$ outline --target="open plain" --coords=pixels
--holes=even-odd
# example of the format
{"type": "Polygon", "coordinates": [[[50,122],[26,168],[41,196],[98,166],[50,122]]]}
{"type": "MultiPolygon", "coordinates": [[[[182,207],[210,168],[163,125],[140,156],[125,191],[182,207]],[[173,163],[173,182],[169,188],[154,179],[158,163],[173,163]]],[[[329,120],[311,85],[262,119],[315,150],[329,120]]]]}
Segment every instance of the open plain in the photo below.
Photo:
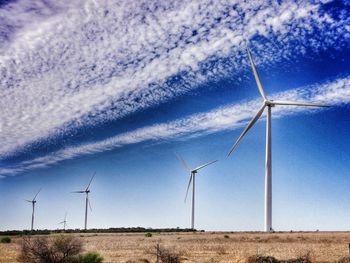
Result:
{"type": "MultiPolygon", "coordinates": [[[[139,262],[136,260],[146,259],[150,262],[156,262],[156,245],[159,244],[161,248],[164,248],[180,256],[181,262],[198,262],[203,263],[226,262],[245,262],[249,256],[259,255],[266,256],[272,256],[278,259],[285,259],[296,258],[308,254],[313,262],[335,262],[348,255],[348,245],[350,241],[350,232],[319,232],[265,233],[255,232],[251,233],[211,232],[198,232],[196,233],[152,233],[152,237],[146,237],[144,233],[97,234],[74,234],[84,243],[84,250],[89,251],[96,251],[102,254],[106,263],[111,262],[139,262]]],[[[21,237],[13,237],[11,244],[0,244],[0,263],[13,263],[18,262],[16,258],[20,249],[21,237]]]]}

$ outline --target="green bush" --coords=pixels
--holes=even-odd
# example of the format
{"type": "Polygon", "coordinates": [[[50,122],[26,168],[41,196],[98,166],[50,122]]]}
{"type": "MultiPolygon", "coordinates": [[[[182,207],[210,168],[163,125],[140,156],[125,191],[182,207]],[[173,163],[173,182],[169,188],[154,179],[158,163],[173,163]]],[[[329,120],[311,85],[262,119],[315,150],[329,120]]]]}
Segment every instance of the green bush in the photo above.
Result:
{"type": "Polygon", "coordinates": [[[103,258],[99,253],[95,252],[89,252],[85,254],[80,256],[80,263],[101,263],[103,260],[103,258]]]}
{"type": "Polygon", "coordinates": [[[152,237],[152,233],[149,233],[149,232],[145,234],[145,237],[152,237]]]}
{"type": "Polygon", "coordinates": [[[11,243],[11,238],[9,237],[3,237],[0,239],[0,243],[11,243]]]}

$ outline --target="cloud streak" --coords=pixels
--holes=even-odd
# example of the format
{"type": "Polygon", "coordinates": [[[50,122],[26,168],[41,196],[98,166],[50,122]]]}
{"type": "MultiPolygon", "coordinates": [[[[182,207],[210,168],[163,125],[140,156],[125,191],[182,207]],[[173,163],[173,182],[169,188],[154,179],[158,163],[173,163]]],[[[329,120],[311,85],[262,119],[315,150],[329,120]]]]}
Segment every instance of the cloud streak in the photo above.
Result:
{"type": "Polygon", "coordinates": [[[73,4],[69,1],[37,1],[33,3],[23,0],[19,0],[0,8],[0,89],[1,93],[0,104],[2,111],[0,126],[1,135],[0,156],[4,157],[17,152],[22,152],[29,146],[46,139],[54,140],[57,135],[65,134],[79,127],[99,124],[108,120],[114,120],[135,112],[164,102],[198,87],[210,80],[216,80],[226,77],[228,73],[240,72],[246,64],[242,51],[249,39],[259,57],[256,64],[267,63],[305,53],[308,47],[316,52],[331,46],[340,47],[349,41],[349,15],[336,20],[326,12],[320,2],[309,3],[304,1],[276,3],[265,1],[258,3],[242,3],[238,1],[130,1],[77,1],[73,4]],[[255,40],[260,37],[271,39],[261,42],[255,40]]]}
{"type": "MultiPolygon", "coordinates": [[[[217,108],[207,112],[195,114],[187,117],[164,123],[157,124],[141,128],[128,132],[117,135],[108,139],[92,143],[83,144],[79,146],[66,148],[45,156],[22,162],[15,166],[0,169],[0,175],[5,176],[13,175],[35,169],[44,168],[62,161],[78,157],[83,155],[94,154],[123,147],[129,145],[148,141],[159,142],[166,140],[170,140],[187,139],[193,136],[201,136],[227,130],[231,130],[239,128],[245,125],[255,113],[261,104],[261,99],[245,102],[217,108]]],[[[289,90],[278,94],[274,94],[269,98],[274,99],[300,101],[309,101],[336,106],[344,105],[350,103],[350,77],[345,77],[320,85],[316,85],[289,90]]],[[[319,111],[319,109],[313,109],[302,107],[277,107],[273,109],[273,117],[278,118],[291,115],[292,114],[319,111]]]]}

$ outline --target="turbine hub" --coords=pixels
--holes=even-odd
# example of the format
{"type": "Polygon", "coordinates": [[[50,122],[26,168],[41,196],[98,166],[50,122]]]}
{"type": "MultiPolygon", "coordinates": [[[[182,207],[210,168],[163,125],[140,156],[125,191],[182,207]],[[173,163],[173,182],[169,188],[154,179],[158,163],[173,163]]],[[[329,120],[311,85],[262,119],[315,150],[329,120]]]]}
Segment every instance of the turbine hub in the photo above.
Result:
{"type": "Polygon", "coordinates": [[[265,105],[270,107],[274,107],[276,105],[272,102],[274,101],[266,100],[265,101],[265,105]]]}

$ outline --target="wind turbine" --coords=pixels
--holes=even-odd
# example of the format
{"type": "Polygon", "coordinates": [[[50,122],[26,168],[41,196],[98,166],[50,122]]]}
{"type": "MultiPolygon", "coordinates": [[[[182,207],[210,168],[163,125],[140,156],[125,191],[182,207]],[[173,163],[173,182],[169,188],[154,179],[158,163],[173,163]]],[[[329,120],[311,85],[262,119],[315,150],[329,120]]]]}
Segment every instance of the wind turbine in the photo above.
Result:
{"type": "Polygon", "coordinates": [[[41,187],[38,192],[36,194],[32,200],[24,200],[30,203],[32,203],[32,212],[31,227],[31,231],[33,231],[34,223],[35,206],[35,205],[37,201],[36,202],[36,198],[41,190],[43,189],[41,187]]]}
{"type": "Polygon", "coordinates": [[[294,106],[321,107],[328,107],[328,106],[319,104],[300,102],[287,101],[279,100],[269,100],[266,95],[262,85],[257,71],[254,64],[249,48],[247,48],[248,55],[249,59],[258,89],[263,99],[263,103],[257,113],[252,119],[237,140],[230,149],[227,155],[227,157],[229,156],[238,144],[257,121],[267,107],[266,136],[266,151],[265,174],[265,231],[272,231],[272,180],[271,139],[271,108],[277,106],[283,105],[294,106]]]}
{"type": "Polygon", "coordinates": [[[190,176],[187,188],[185,199],[184,201],[186,202],[186,201],[191,183],[192,183],[192,210],[191,225],[191,229],[194,229],[194,221],[195,213],[194,215],[195,207],[195,176],[198,171],[203,168],[213,163],[217,162],[217,160],[211,161],[202,165],[199,166],[194,169],[191,169],[190,167],[180,155],[176,154],[177,159],[182,163],[186,170],[187,170],[190,172],[190,176]]]}
{"type": "Polygon", "coordinates": [[[67,211],[65,214],[64,220],[58,223],[59,224],[63,224],[63,230],[65,231],[66,230],[67,222],[66,217],[67,219],[67,211]]]}
{"type": "Polygon", "coordinates": [[[71,193],[85,193],[86,195],[85,213],[85,220],[84,229],[87,230],[87,221],[88,209],[88,205],[91,211],[92,211],[91,205],[89,201],[89,196],[90,190],[89,188],[92,181],[96,173],[94,173],[90,180],[90,181],[85,190],[78,191],[74,191],[71,193]]]}

